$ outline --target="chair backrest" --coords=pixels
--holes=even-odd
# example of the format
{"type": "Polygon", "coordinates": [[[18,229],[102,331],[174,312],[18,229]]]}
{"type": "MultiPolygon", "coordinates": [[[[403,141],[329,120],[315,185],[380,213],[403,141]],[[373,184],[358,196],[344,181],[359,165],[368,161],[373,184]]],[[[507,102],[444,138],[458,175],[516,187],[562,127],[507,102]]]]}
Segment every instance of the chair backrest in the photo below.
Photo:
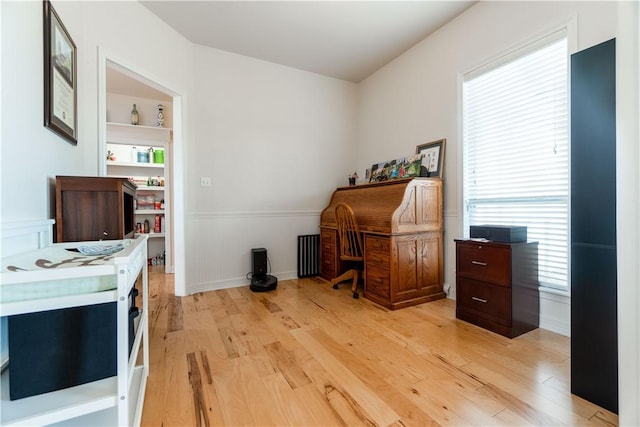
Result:
{"type": "Polygon", "coordinates": [[[338,203],[335,208],[335,216],[337,224],[340,248],[340,256],[342,260],[350,260],[359,261],[363,259],[363,250],[362,239],[358,225],[353,211],[349,205],[345,203],[338,203]]]}

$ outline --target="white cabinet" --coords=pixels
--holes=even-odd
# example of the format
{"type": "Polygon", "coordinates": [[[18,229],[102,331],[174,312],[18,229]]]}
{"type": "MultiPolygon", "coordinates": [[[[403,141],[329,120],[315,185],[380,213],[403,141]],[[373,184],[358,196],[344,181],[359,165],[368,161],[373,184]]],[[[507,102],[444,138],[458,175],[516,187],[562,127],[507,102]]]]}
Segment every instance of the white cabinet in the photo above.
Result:
{"type": "MultiPolygon", "coordinates": [[[[103,425],[138,426],[140,423],[149,368],[148,321],[148,270],[146,266],[147,250],[147,236],[124,241],[125,248],[110,260],[97,265],[86,265],[64,268],[34,269],[29,271],[3,272],[1,280],[3,302],[11,286],[30,285],[46,282],[47,286],[56,286],[59,282],[61,290],[69,280],[82,279],[83,283],[103,278],[115,281],[115,289],[98,292],[92,292],[0,303],[0,314],[4,316],[111,302],[116,302],[117,322],[117,375],[85,384],[11,401],[9,397],[9,374],[12,364],[1,376],[0,426],[29,425],[103,425]],[[141,284],[142,308],[137,325],[132,349],[129,354],[129,293],[140,276],[141,284]]],[[[81,245],[97,245],[105,242],[71,242],[51,245],[51,248],[75,248],[81,245]]],[[[38,259],[43,248],[26,253],[38,259]]]]}
{"type": "MultiPolygon", "coordinates": [[[[161,260],[171,259],[171,227],[170,214],[171,184],[169,162],[171,146],[171,129],[155,127],[114,123],[107,123],[106,172],[107,176],[132,178],[137,186],[137,208],[135,212],[136,225],[140,224],[141,232],[145,232],[145,223],[148,224],[149,256],[154,262],[161,260]]],[[[172,268],[168,264],[167,271],[172,268]]]]}

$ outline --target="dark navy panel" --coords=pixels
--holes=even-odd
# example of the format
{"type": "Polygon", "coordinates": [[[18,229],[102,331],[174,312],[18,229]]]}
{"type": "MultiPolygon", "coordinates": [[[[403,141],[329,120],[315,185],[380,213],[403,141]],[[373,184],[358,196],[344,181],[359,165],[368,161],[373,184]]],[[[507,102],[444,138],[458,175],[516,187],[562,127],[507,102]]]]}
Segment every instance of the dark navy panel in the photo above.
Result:
{"type": "Polygon", "coordinates": [[[615,285],[617,281],[616,262],[616,249],[577,245],[573,244],[572,249],[571,344],[571,392],[613,412],[618,412],[617,318],[617,294],[615,285]]]}
{"type": "Polygon", "coordinates": [[[616,237],[616,179],[615,146],[616,142],[615,79],[615,39],[571,55],[571,64],[571,311],[571,392],[613,412],[618,412],[617,290],[616,237]]]}
{"type": "Polygon", "coordinates": [[[610,245],[615,245],[616,233],[615,221],[616,211],[615,197],[616,187],[615,148],[616,140],[615,81],[615,39],[609,41],[572,55],[571,60],[571,204],[572,214],[571,229],[572,241],[577,242],[610,245]]]}

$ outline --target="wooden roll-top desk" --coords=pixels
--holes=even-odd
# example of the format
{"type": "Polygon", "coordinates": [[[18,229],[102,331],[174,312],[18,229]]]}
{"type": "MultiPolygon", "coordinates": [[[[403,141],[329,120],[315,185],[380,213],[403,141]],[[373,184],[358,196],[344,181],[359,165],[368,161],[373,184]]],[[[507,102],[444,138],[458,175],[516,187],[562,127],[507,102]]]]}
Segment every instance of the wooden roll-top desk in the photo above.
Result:
{"type": "Polygon", "coordinates": [[[329,205],[321,212],[321,275],[328,280],[336,277],[347,268],[340,260],[338,240],[334,211],[337,203],[346,202],[354,210],[359,227],[364,237],[364,297],[391,309],[402,308],[438,299],[444,298],[443,285],[443,191],[442,180],[438,178],[411,178],[339,188],[333,193],[329,205]]]}

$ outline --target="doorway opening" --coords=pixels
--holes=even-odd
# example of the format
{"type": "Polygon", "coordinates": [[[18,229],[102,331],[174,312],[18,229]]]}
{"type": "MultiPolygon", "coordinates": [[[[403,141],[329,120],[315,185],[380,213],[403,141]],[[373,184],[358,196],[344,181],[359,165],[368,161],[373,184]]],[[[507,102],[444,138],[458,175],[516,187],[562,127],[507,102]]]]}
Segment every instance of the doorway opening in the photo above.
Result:
{"type": "Polygon", "coordinates": [[[182,146],[182,96],[134,65],[125,63],[101,52],[99,68],[99,123],[98,169],[101,176],[115,176],[132,178],[138,186],[135,224],[141,233],[148,233],[148,255],[150,264],[164,267],[164,273],[175,274],[175,295],[185,295],[184,245],[183,236],[184,213],[183,209],[182,146]],[[134,108],[138,117],[137,125],[132,119],[134,108]]]}

